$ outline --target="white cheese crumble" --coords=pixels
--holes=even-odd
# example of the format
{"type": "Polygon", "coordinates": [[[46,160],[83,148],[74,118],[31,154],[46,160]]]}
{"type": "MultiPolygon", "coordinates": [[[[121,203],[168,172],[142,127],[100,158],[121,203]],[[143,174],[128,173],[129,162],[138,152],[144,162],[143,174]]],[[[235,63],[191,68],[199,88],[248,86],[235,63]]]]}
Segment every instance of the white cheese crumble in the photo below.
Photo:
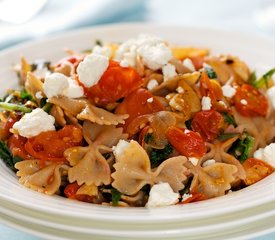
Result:
{"type": "Polygon", "coordinates": [[[183,60],[182,64],[191,71],[193,72],[196,71],[196,70],[191,59],[187,58],[183,60]]]}
{"type": "Polygon", "coordinates": [[[270,144],[264,148],[260,148],[256,151],[254,153],[253,157],[264,161],[268,163],[270,165],[275,168],[275,143],[272,143],[270,144]]]}
{"type": "Polygon", "coordinates": [[[247,105],[248,104],[247,100],[243,99],[241,99],[240,102],[242,105],[247,105]]]}
{"type": "Polygon", "coordinates": [[[147,100],[148,103],[152,103],[153,101],[153,97],[149,98],[147,100]]]}
{"type": "Polygon", "coordinates": [[[148,88],[146,89],[151,90],[159,85],[157,81],[158,80],[152,79],[148,82],[147,87],[148,88]]]}
{"type": "Polygon", "coordinates": [[[210,166],[216,163],[217,162],[213,159],[208,159],[210,160],[205,160],[207,161],[203,162],[202,167],[210,166]]]}
{"type": "Polygon", "coordinates": [[[117,145],[112,147],[113,152],[115,156],[115,157],[119,157],[118,156],[123,154],[125,149],[129,147],[130,145],[130,143],[126,141],[121,139],[121,141],[120,139],[117,145]]]}
{"type": "Polygon", "coordinates": [[[110,58],[112,54],[112,50],[111,47],[105,46],[101,46],[97,45],[92,49],[92,53],[97,54],[104,56],[108,58],[110,58]]]}
{"type": "Polygon", "coordinates": [[[185,90],[180,86],[175,90],[179,93],[184,93],[185,90]]]}
{"type": "Polygon", "coordinates": [[[42,93],[43,92],[40,91],[36,92],[35,97],[38,99],[42,99],[43,97],[42,93]]]}
{"type": "Polygon", "coordinates": [[[137,62],[137,57],[140,57],[144,65],[153,70],[161,69],[163,65],[167,64],[172,57],[172,53],[170,48],[165,45],[164,41],[156,37],[151,36],[143,34],[140,34],[136,39],[130,39],[122,44],[121,44],[116,52],[116,58],[120,61],[124,59],[128,62],[130,66],[135,67],[137,62]]]}
{"type": "Polygon", "coordinates": [[[77,68],[77,73],[79,77],[79,81],[84,84],[85,87],[91,87],[97,84],[104,72],[105,72],[109,65],[109,59],[105,56],[97,54],[92,53],[92,54],[86,56],[82,62],[81,61],[77,68]]]}
{"type": "Polygon", "coordinates": [[[194,195],[186,193],[182,195],[182,202],[188,199],[194,195]]]}
{"type": "Polygon", "coordinates": [[[194,157],[189,157],[188,159],[194,166],[198,166],[197,165],[199,161],[200,160],[194,157]]]}
{"type": "Polygon", "coordinates": [[[83,96],[84,95],[84,91],[82,87],[78,85],[77,81],[68,77],[63,74],[59,73],[54,73],[52,74],[47,76],[43,84],[43,90],[47,97],[49,98],[60,95],[69,97],[70,98],[78,98],[83,96]]]}
{"type": "Polygon", "coordinates": [[[129,64],[127,60],[123,59],[120,63],[120,66],[123,67],[129,67],[129,64]]]}
{"type": "Polygon", "coordinates": [[[43,110],[40,108],[36,108],[36,109],[31,112],[32,113],[27,113],[17,122],[13,125],[13,129],[17,131],[18,132],[20,136],[26,137],[28,138],[33,137],[43,132],[49,131],[51,130],[55,130],[55,126],[54,125],[55,121],[54,117],[48,114],[43,110]]]}
{"type": "Polygon", "coordinates": [[[222,87],[222,91],[224,96],[230,98],[231,98],[235,95],[236,91],[237,90],[233,87],[227,84],[223,86],[222,87]]]}
{"type": "Polygon", "coordinates": [[[160,183],[152,186],[151,190],[150,190],[148,202],[147,201],[146,207],[156,207],[167,206],[176,204],[179,200],[179,194],[174,192],[170,185],[167,183],[160,183]]]}
{"type": "Polygon", "coordinates": [[[162,68],[163,78],[164,76],[164,81],[166,81],[176,76],[177,76],[176,70],[175,66],[169,63],[165,65],[162,68]]]}
{"type": "Polygon", "coordinates": [[[266,93],[274,109],[275,109],[275,86],[272,86],[272,87],[268,89],[266,93]]]}
{"type": "Polygon", "coordinates": [[[206,96],[202,97],[201,103],[202,107],[202,110],[210,110],[212,106],[211,101],[212,100],[208,97],[204,97],[206,96]]]}

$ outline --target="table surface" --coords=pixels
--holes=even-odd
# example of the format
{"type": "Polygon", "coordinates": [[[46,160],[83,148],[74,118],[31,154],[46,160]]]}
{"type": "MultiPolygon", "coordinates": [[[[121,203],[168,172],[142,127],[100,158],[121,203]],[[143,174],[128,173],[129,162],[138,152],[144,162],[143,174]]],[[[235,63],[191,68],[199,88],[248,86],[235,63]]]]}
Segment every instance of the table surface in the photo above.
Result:
{"type": "MultiPolygon", "coordinates": [[[[99,14],[94,14],[94,17],[89,14],[89,8],[94,11],[95,6],[86,3],[90,1],[78,0],[78,8],[75,0],[62,0],[58,1],[48,0],[48,4],[34,19],[18,27],[5,23],[0,23],[0,49],[15,43],[29,39],[31,37],[38,37],[41,35],[46,35],[52,32],[60,32],[69,29],[85,26],[92,26],[97,24],[115,22],[128,22],[133,21],[183,25],[214,27],[232,30],[238,30],[266,36],[275,37],[275,14],[269,16],[273,24],[267,21],[266,13],[263,18],[262,11],[273,8],[269,4],[273,1],[271,0],[233,0],[229,1],[213,0],[195,0],[191,1],[183,0],[154,0],[126,1],[131,3],[126,6],[113,8],[111,13],[104,12],[104,18],[99,18],[101,12],[106,10],[106,5],[119,0],[103,0],[96,6],[99,14]],[[28,35],[23,35],[24,29],[29,29],[29,26],[45,22],[50,17],[51,19],[66,15],[70,10],[73,14],[72,21],[53,30],[52,26],[48,22],[48,29],[44,33],[32,32],[28,35]],[[83,5],[85,3],[86,14],[83,14],[83,5]],[[60,8],[66,4],[66,8],[60,8]]],[[[36,237],[4,225],[0,225],[0,240],[40,240],[41,238],[36,237]]],[[[255,238],[252,240],[271,240],[275,239],[275,233],[270,234],[255,238]]],[[[275,4],[273,9],[275,12],[275,4]]]]}

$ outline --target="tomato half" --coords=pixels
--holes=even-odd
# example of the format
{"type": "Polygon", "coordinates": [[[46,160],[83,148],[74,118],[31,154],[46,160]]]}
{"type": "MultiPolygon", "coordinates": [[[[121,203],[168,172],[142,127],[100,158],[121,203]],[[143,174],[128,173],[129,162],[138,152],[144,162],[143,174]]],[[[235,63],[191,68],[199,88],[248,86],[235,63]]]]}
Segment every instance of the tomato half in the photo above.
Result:
{"type": "Polygon", "coordinates": [[[22,159],[26,159],[30,158],[30,156],[25,149],[24,146],[28,139],[16,134],[12,134],[8,141],[8,146],[11,151],[13,155],[14,156],[18,156],[22,158],[22,159]]]}
{"type": "Polygon", "coordinates": [[[118,114],[128,114],[129,118],[125,120],[124,129],[126,130],[130,122],[139,116],[140,116],[157,112],[165,110],[164,109],[164,107],[157,98],[156,98],[148,91],[146,89],[140,88],[131,93],[130,95],[126,97],[123,101],[117,108],[115,112],[118,114]],[[148,99],[152,99],[152,101],[148,101],[148,99]]]}
{"type": "Polygon", "coordinates": [[[121,67],[118,62],[110,61],[109,65],[107,69],[104,73],[99,81],[96,85],[89,88],[84,87],[85,94],[97,104],[100,105],[104,105],[115,102],[124,97],[125,97],[135,90],[139,88],[143,84],[143,80],[139,75],[136,70],[130,67],[121,67]]]}
{"type": "Polygon", "coordinates": [[[267,113],[268,107],[268,102],[265,96],[256,88],[251,85],[247,84],[244,84],[237,88],[236,94],[234,96],[233,101],[238,112],[244,116],[248,117],[261,116],[265,117],[267,113]]]}
{"type": "Polygon", "coordinates": [[[255,183],[266,177],[271,174],[274,170],[274,168],[267,163],[261,160],[254,158],[249,158],[244,161],[243,166],[246,172],[246,179],[244,180],[247,185],[250,185],[255,183]]]}
{"type": "Polygon", "coordinates": [[[199,158],[203,156],[206,152],[206,148],[205,143],[202,138],[198,133],[186,129],[182,129],[175,127],[169,127],[166,133],[166,136],[168,140],[177,151],[181,154],[187,157],[194,157],[199,158]]]}
{"type": "Polygon", "coordinates": [[[58,131],[51,131],[43,132],[36,136],[28,139],[25,145],[25,149],[30,155],[34,157],[42,160],[57,161],[65,161],[63,154],[66,149],[74,146],[78,146],[82,144],[82,130],[79,128],[72,125],[66,125],[64,128],[58,131]]]}
{"type": "Polygon", "coordinates": [[[218,112],[214,110],[203,110],[205,111],[200,111],[195,114],[191,124],[192,131],[193,130],[199,133],[205,141],[211,141],[215,139],[220,133],[224,125],[224,119],[222,115],[218,112]]]}

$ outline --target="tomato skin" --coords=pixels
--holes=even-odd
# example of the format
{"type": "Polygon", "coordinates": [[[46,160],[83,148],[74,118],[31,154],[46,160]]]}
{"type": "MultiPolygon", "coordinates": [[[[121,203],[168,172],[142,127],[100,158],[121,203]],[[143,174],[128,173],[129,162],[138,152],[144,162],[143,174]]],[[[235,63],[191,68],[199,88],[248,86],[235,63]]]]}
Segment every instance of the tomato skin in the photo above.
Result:
{"type": "Polygon", "coordinates": [[[238,112],[242,115],[248,117],[262,116],[265,117],[267,113],[268,109],[268,102],[265,96],[256,88],[251,85],[247,84],[243,84],[237,88],[236,94],[234,96],[233,101],[238,112]],[[243,104],[244,100],[247,104],[243,104]]]}
{"type": "Polygon", "coordinates": [[[66,158],[62,155],[66,149],[74,146],[78,146],[82,144],[82,133],[81,129],[72,125],[66,125],[64,128],[58,131],[51,131],[43,132],[36,136],[28,139],[25,145],[26,151],[32,156],[39,159],[44,160],[55,161],[59,161],[64,162],[66,158]]]}
{"type": "Polygon", "coordinates": [[[8,146],[11,151],[13,155],[14,156],[18,156],[22,158],[22,159],[26,159],[30,158],[30,156],[25,149],[24,146],[28,139],[16,134],[12,134],[8,141],[8,146]]]}
{"type": "Polygon", "coordinates": [[[204,111],[200,111],[195,114],[193,119],[191,125],[192,130],[198,132],[202,137],[205,141],[211,141],[215,139],[220,134],[221,130],[224,125],[224,119],[222,115],[218,112],[214,110],[202,110],[204,111]]]}
{"type": "Polygon", "coordinates": [[[249,158],[244,161],[243,166],[246,172],[246,179],[244,180],[247,186],[255,183],[266,177],[272,173],[274,172],[274,168],[267,163],[259,159],[253,158],[249,158]]]}
{"type": "Polygon", "coordinates": [[[76,194],[78,190],[81,187],[76,183],[78,182],[73,182],[75,183],[71,183],[66,186],[64,190],[64,194],[67,198],[72,199],[76,199],[76,194]]]}
{"type": "Polygon", "coordinates": [[[85,93],[88,98],[93,100],[96,104],[100,105],[104,105],[115,102],[122,98],[128,96],[132,92],[142,86],[143,82],[142,78],[140,76],[136,70],[130,67],[121,67],[118,62],[110,61],[109,65],[107,69],[102,76],[98,83],[94,86],[88,88],[82,85],[85,93]]]}
{"type": "Polygon", "coordinates": [[[180,204],[186,204],[188,203],[201,201],[209,199],[208,198],[208,197],[201,193],[191,192],[192,196],[191,196],[185,200],[179,203],[180,204]]]}
{"type": "Polygon", "coordinates": [[[62,59],[58,61],[58,64],[57,62],[56,67],[60,67],[64,62],[69,62],[73,64],[76,69],[77,67],[82,60],[83,62],[84,56],[80,56],[74,55],[73,56],[69,56],[62,59]]]}
{"type": "Polygon", "coordinates": [[[185,156],[188,157],[192,157],[201,158],[206,152],[206,148],[205,143],[200,135],[195,132],[186,129],[182,129],[172,126],[173,127],[169,127],[166,133],[166,136],[168,140],[172,145],[180,154],[185,156]]]}
{"type": "Polygon", "coordinates": [[[127,131],[127,127],[131,121],[140,116],[157,112],[162,111],[165,109],[164,107],[157,98],[156,98],[148,91],[146,89],[140,88],[131,93],[130,95],[126,97],[123,101],[117,108],[115,112],[118,114],[128,114],[129,116],[126,120],[124,126],[123,126],[126,131],[127,131]],[[148,102],[147,100],[151,98],[153,98],[153,101],[148,102]]]}

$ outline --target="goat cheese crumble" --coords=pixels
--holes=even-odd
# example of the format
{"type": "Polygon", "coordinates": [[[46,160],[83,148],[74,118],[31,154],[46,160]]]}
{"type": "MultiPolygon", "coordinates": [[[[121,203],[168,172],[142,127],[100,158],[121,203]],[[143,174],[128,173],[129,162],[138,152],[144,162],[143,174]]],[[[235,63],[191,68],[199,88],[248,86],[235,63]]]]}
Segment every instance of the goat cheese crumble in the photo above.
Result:
{"type": "Polygon", "coordinates": [[[210,110],[212,106],[211,101],[212,100],[208,97],[204,97],[206,96],[202,97],[201,103],[202,107],[202,110],[210,110]]]}
{"type": "Polygon", "coordinates": [[[70,98],[78,98],[83,96],[84,95],[84,91],[82,87],[78,85],[77,81],[68,77],[63,74],[59,73],[53,73],[53,74],[46,76],[43,86],[43,90],[47,97],[50,98],[52,97],[61,95],[66,96],[70,98]]]}
{"type": "Polygon", "coordinates": [[[43,109],[39,108],[34,109],[31,113],[27,113],[17,122],[13,125],[13,129],[17,131],[18,132],[20,136],[26,137],[28,138],[33,137],[43,132],[54,130],[55,130],[54,122],[55,124],[55,118],[47,113],[43,110],[43,109]]]}
{"type": "Polygon", "coordinates": [[[98,54],[93,53],[91,54],[86,56],[82,62],[80,62],[77,68],[77,73],[79,77],[79,81],[84,84],[84,86],[89,88],[97,84],[101,77],[108,67],[109,65],[109,58],[105,56],[98,54]]]}
{"type": "Polygon", "coordinates": [[[274,159],[275,153],[275,143],[272,143],[270,144],[264,148],[260,148],[254,152],[254,153],[253,157],[264,161],[268,163],[270,165],[275,168],[275,157],[274,159]]]}
{"type": "Polygon", "coordinates": [[[135,67],[137,63],[137,58],[140,57],[144,65],[153,70],[161,69],[163,65],[167,64],[172,57],[172,52],[170,48],[164,43],[164,41],[156,37],[151,36],[142,34],[135,39],[130,39],[119,46],[118,50],[116,52],[116,57],[119,61],[126,60],[131,67],[135,67]]]}
{"type": "Polygon", "coordinates": [[[150,208],[151,207],[156,207],[167,206],[176,204],[179,200],[179,194],[174,192],[170,185],[167,183],[160,183],[152,186],[151,190],[150,190],[148,202],[147,201],[146,207],[150,208]]]}

